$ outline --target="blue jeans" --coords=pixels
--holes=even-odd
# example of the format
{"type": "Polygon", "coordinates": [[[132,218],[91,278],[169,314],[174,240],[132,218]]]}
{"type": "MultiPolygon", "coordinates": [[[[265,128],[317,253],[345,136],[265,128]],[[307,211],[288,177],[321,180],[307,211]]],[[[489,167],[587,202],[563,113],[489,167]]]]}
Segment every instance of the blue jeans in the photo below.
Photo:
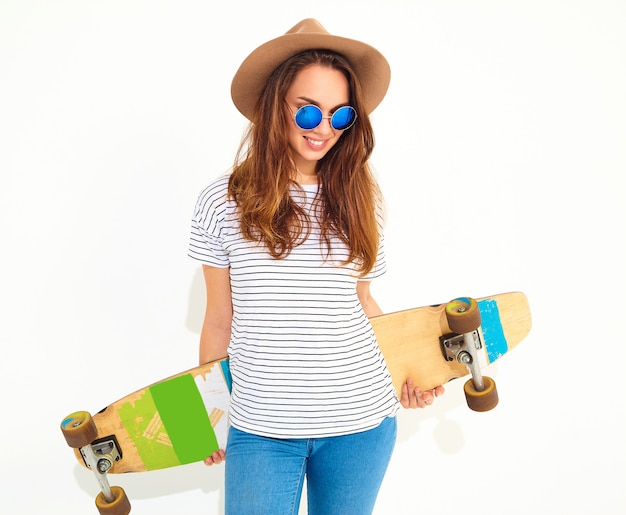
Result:
{"type": "Polygon", "coordinates": [[[395,417],[385,419],[377,428],[345,436],[303,439],[277,439],[253,435],[230,427],[226,453],[226,515],[296,515],[298,511],[305,475],[307,479],[308,515],[366,515],[371,513],[395,444],[397,429],[395,417]]]}

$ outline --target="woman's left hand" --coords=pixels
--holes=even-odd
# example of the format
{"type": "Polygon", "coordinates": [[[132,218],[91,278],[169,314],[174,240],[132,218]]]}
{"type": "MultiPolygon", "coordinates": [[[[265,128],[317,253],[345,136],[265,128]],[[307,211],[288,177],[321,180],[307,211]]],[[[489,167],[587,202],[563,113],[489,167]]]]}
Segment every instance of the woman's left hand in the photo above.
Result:
{"type": "Polygon", "coordinates": [[[435,398],[443,394],[445,390],[443,386],[438,386],[430,390],[423,391],[420,387],[414,386],[412,379],[409,378],[403,386],[401,394],[400,402],[403,407],[409,409],[424,408],[430,405],[434,402],[435,398]]]}

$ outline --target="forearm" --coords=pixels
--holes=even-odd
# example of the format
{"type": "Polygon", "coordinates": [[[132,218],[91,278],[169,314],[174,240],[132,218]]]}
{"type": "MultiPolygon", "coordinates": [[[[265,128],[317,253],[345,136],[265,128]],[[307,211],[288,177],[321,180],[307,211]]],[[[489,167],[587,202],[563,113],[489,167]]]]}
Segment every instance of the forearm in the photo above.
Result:
{"type": "Polygon", "coordinates": [[[362,303],[364,311],[368,318],[376,317],[383,314],[383,311],[373,297],[370,295],[368,299],[362,303]]]}
{"type": "Polygon", "coordinates": [[[205,320],[200,338],[199,355],[199,362],[202,364],[226,357],[228,352],[228,346],[230,339],[230,324],[221,323],[217,323],[209,318],[205,320]]]}
{"type": "Polygon", "coordinates": [[[366,315],[369,318],[375,317],[383,314],[382,310],[372,295],[370,289],[370,281],[357,281],[357,293],[359,300],[366,315]]]}
{"type": "Polygon", "coordinates": [[[226,357],[231,333],[231,326],[233,316],[229,274],[229,270],[211,267],[204,265],[203,270],[207,294],[205,316],[200,338],[199,357],[200,364],[226,357]]]}

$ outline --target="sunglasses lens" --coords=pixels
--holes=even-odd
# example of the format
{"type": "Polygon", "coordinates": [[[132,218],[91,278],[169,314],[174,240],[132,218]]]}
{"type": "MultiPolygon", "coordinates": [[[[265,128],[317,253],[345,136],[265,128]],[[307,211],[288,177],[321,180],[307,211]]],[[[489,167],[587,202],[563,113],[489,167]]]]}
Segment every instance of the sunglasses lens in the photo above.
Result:
{"type": "Polygon", "coordinates": [[[352,126],[352,125],[356,119],[356,111],[350,106],[343,106],[333,113],[331,120],[332,127],[337,130],[344,130],[352,126]]]}
{"type": "Polygon", "coordinates": [[[317,106],[311,105],[307,105],[302,107],[296,112],[295,116],[295,120],[298,126],[302,129],[307,130],[311,130],[318,126],[321,122],[323,118],[322,112],[317,106]]]}
{"type": "MultiPolygon", "coordinates": [[[[323,114],[320,108],[314,105],[307,105],[298,109],[295,115],[295,122],[302,130],[311,130],[319,126],[323,119],[323,114]]],[[[350,106],[343,106],[333,113],[331,120],[332,127],[336,130],[345,130],[352,126],[357,117],[355,109],[350,106]]]]}

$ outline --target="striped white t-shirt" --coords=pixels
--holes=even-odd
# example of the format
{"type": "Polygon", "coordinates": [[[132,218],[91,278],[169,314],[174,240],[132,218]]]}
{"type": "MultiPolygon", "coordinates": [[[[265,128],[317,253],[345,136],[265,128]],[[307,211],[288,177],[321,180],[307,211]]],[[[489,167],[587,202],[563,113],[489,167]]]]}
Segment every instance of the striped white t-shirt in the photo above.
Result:
{"type": "MultiPolygon", "coordinates": [[[[377,426],[383,419],[396,413],[398,402],[392,382],[370,324],[359,301],[356,291],[357,276],[352,265],[341,265],[348,253],[340,240],[332,241],[333,249],[329,259],[315,224],[309,238],[283,259],[272,258],[262,244],[245,240],[240,232],[236,204],[227,197],[228,176],[222,176],[201,192],[193,215],[189,255],[205,264],[216,267],[230,267],[233,313],[231,339],[228,348],[233,385],[230,416],[231,425],[241,430],[269,437],[294,438],[335,436],[367,430],[377,426]]],[[[292,195],[297,202],[310,207],[318,186],[303,186],[304,192],[294,189],[292,195]]],[[[372,280],[385,272],[384,250],[381,243],[376,266],[364,279],[372,280]]]]}

